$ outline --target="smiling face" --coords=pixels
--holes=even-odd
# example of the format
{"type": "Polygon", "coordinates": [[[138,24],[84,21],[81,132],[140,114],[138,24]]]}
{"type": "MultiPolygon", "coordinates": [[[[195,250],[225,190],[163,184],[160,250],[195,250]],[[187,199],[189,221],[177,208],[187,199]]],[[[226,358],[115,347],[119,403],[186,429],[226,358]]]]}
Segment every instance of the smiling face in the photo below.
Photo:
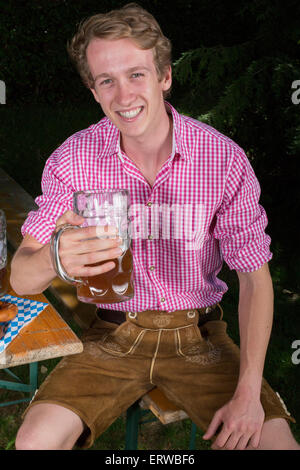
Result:
{"type": "Polygon", "coordinates": [[[151,49],[145,50],[140,49],[132,40],[128,38],[113,40],[95,38],[90,43],[86,51],[88,64],[95,83],[91,90],[96,100],[101,106],[104,113],[119,129],[124,139],[131,138],[142,140],[155,138],[156,134],[167,118],[163,97],[163,92],[169,89],[171,85],[171,68],[168,69],[163,79],[159,82],[153,58],[153,53],[151,49]]]}

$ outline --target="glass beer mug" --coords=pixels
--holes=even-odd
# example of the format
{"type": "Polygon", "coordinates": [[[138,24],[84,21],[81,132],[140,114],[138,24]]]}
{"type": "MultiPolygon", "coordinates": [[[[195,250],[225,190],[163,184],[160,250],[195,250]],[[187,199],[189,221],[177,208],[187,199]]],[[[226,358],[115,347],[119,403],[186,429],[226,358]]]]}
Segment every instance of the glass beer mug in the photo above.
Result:
{"type": "MultiPolygon", "coordinates": [[[[129,191],[124,189],[118,190],[96,190],[75,192],[73,195],[73,211],[84,218],[85,220],[81,227],[94,226],[105,226],[109,225],[117,228],[117,236],[123,240],[120,246],[122,253],[119,257],[113,260],[116,265],[112,270],[95,276],[76,278],[69,277],[62,267],[59,259],[58,250],[59,238],[65,229],[75,229],[80,227],[66,224],[57,230],[51,241],[52,258],[58,275],[65,281],[76,285],[77,291],[77,296],[80,301],[87,303],[95,303],[108,304],[126,301],[130,299],[134,296],[133,278],[133,262],[131,250],[131,241],[129,235],[129,221],[128,214],[130,203],[130,198],[129,191]]],[[[99,262],[100,265],[110,260],[99,262]]],[[[107,236],[103,230],[103,237],[107,236]]]]}

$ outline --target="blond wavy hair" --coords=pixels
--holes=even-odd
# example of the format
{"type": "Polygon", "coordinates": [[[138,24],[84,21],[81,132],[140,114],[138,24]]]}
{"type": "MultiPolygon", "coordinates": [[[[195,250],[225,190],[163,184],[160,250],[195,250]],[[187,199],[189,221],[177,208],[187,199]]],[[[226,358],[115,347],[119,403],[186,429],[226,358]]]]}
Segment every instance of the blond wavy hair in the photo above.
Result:
{"type": "MultiPolygon", "coordinates": [[[[91,40],[95,38],[118,39],[129,38],[133,40],[139,48],[146,50],[153,49],[154,62],[156,69],[159,82],[163,79],[167,69],[171,64],[171,42],[163,34],[159,25],[153,16],[143,8],[134,3],[130,3],[121,8],[102,14],[97,14],[81,22],[77,32],[67,46],[68,52],[78,71],[84,84],[88,88],[94,88],[94,81],[87,62],[86,51],[91,40]]],[[[164,95],[168,94],[168,90],[164,95]]]]}

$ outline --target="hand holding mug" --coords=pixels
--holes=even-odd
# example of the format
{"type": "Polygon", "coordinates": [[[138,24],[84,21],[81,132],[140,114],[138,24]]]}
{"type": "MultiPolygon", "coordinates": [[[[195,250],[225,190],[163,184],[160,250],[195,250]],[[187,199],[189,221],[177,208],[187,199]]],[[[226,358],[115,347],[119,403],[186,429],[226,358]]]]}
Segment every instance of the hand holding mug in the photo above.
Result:
{"type": "MultiPolygon", "coordinates": [[[[73,278],[80,277],[90,277],[105,273],[115,268],[116,264],[113,260],[122,254],[122,250],[120,247],[122,241],[117,235],[117,231],[116,227],[110,226],[100,226],[81,227],[76,230],[68,230],[64,231],[60,238],[59,249],[59,255],[62,266],[68,275],[73,278]],[[98,263],[104,262],[103,265],[98,263]]],[[[57,228],[65,224],[73,225],[74,228],[84,223],[84,217],[78,215],[72,211],[67,211],[58,219],[56,224],[57,228]]]]}
{"type": "Polygon", "coordinates": [[[52,261],[56,272],[62,279],[76,285],[78,300],[89,303],[114,303],[128,300],[134,296],[132,273],[133,275],[133,262],[130,244],[128,211],[130,199],[128,190],[112,190],[103,190],[81,191],[73,194],[73,211],[67,211],[57,221],[57,227],[52,236],[50,245],[52,261]]]}

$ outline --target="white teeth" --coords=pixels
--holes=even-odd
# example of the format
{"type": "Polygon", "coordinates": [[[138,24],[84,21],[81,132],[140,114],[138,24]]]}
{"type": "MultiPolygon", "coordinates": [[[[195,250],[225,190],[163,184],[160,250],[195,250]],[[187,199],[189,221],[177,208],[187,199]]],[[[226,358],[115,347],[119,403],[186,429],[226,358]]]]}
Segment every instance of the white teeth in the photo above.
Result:
{"type": "Polygon", "coordinates": [[[136,117],[140,112],[142,108],[143,107],[140,107],[133,110],[125,112],[121,112],[120,110],[119,114],[123,117],[128,119],[136,117]]]}

